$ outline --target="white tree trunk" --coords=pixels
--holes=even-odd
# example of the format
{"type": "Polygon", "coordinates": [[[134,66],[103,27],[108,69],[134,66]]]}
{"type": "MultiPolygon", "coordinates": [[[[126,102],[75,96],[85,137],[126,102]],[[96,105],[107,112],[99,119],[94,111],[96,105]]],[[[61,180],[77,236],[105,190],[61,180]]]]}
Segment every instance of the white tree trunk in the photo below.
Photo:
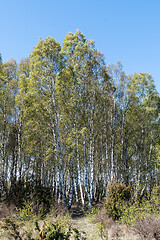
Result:
{"type": "Polygon", "coordinates": [[[59,122],[58,111],[55,99],[55,83],[53,78],[52,80],[53,87],[52,92],[52,97],[51,95],[52,99],[54,108],[55,118],[55,122],[56,138],[56,143],[59,154],[60,161],[60,165],[59,167],[61,179],[62,190],[63,200],[65,204],[67,203],[65,193],[64,175],[63,168],[63,162],[61,146],[60,142],[59,131],[59,122]]]}
{"type": "Polygon", "coordinates": [[[88,165],[86,153],[86,136],[84,136],[84,154],[85,168],[85,188],[88,198],[90,208],[91,206],[91,199],[88,183],[88,165]]]}
{"type": "Polygon", "coordinates": [[[82,205],[84,208],[85,204],[84,197],[82,187],[82,179],[80,166],[79,159],[79,153],[78,146],[79,148],[78,140],[77,138],[77,161],[78,175],[78,180],[80,191],[82,205]]]}
{"type": "Polygon", "coordinates": [[[114,147],[115,141],[115,101],[114,99],[113,108],[111,112],[111,158],[110,169],[111,175],[110,173],[111,177],[111,182],[114,178],[114,151],[115,145],[114,147]]]}
{"type": "Polygon", "coordinates": [[[95,137],[94,122],[94,114],[95,108],[93,105],[92,112],[92,147],[91,162],[91,176],[90,187],[90,191],[91,201],[93,200],[94,192],[93,194],[94,180],[94,162],[95,158],[94,156],[95,152],[94,154],[95,150],[94,152],[95,146],[95,137]]]}

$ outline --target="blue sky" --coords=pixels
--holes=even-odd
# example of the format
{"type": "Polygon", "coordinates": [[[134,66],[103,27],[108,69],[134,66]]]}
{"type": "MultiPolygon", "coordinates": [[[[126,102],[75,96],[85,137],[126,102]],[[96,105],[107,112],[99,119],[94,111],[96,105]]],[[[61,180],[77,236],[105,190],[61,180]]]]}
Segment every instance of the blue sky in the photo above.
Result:
{"type": "Polygon", "coordinates": [[[115,63],[121,60],[125,73],[130,74],[137,72],[146,72],[152,74],[158,92],[160,92],[160,0],[0,0],[0,52],[2,55],[3,61],[7,61],[13,58],[18,62],[23,58],[29,56],[33,48],[38,42],[40,37],[45,38],[52,35],[58,41],[62,43],[65,37],[68,32],[73,32],[77,29],[84,33],[86,38],[95,40],[96,48],[104,54],[105,58],[106,64],[115,63]]]}

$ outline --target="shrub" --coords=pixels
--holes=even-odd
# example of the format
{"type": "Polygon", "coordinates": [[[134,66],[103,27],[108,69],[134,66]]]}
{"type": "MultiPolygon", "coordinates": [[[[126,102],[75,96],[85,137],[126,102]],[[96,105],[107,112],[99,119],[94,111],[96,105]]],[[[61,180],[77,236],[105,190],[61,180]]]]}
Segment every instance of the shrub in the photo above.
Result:
{"type": "Polygon", "coordinates": [[[109,216],[112,217],[113,220],[119,220],[123,214],[124,210],[129,204],[129,203],[131,196],[130,187],[125,187],[127,186],[123,183],[120,183],[116,181],[113,181],[109,184],[108,189],[108,196],[105,201],[104,205],[106,209],[109,216]]]}
{"type": "Polygon", "coordinates": [[[51,223],[45,224],[45,222],[43,226],[41,230],[38,224],[38,222],[36,222],[36,228],[39,232],[40,239],[45,240],[69,240],[71,235],[71,229],[70,227],[66,233],[65,230],[62,225],[57,222],[58,223],[52,224],[51,223]]]}
{"type": "Polygon", "coordinates": [[[7,203],[11,204],[15,204],[18,208],[23,206],[27,200],[27,202],[32,202],[35,210],[36,210],[35,206],[37,206],[37,211],[39,211],[39,206],[43,206],[43,210],[44,214],[48,213],[51,205],[54,200],[53,196],[53,192],[52,188],[46,187],[40,184],[41,183],[31,182],[30,181],[26,182],[19,181],[15,183],[9,191],[8,195],[6,199],[7,203]]]}
{"type": "Polygon", "coordinates": [[[141,208],[138,204],[137,201],[136,203],[132,205],[131,204],[127,204],[129,205],[125,208],[123,208],[123,213],[120,218],[119,220],[123,223],[127,225],[127,226],[131,226],[134,225],[138,218],[142,217],[144,214],[144,213],[141,208]]]}
{"type": "Polygon", "coordinates": [[[144,205],[145,205],[145,209],[147,209],[147,212],[150,214],[154,214],[159,215],[160,213],[160,186],[156,187],[155,186],[152,190],[150,198],[148,201],[146,201],[144,205]]]}
{"type": "Polygon", "coordinates": [[[152,192],[150,197],[147,201],[146,199],[140,203],[139,202],[135,202],[133,205],[129,204],[126,208],[122,209],[124,210],[122,215],[120,219],[121,221],[122,222],[129,226],[133,226],[139,219],[144,219],[149,216],[155,215],[155,216],[160,214],[160,192],[158,187],[156,187],[152,189],[152,192]]]}
{"type": "Polygon", "coordinates": [[[28,221],[32,219],[33,215],[33,209],[32,204],[34,203],[29,203],[25,202],[23,206],[21,207],[23,208],[19,208],[18,211],[20,216],[23,220],[28,221]]]}
{"type": "MultiPolygon", "coordinates": [[[[72,240],[86,240],[86,238],[82,236],[81,232],[77,229],[76,228],[72,228],[71,224],[69,223],[68,216],[67,217],[57,216],[57,217],[53,219],[53,217],[49,216],[51,217],[47,220],[43,221],[27,222],[18,222],[17,219],[11,218],[6,218],[3,222],[2,228],[5,232],[6,239],[10,239],[21,240],[25,239],[26,240],[72,240]]],[[[28,216],[28,214],[25,209],[24,213],[26,217],[26,212],[28,216]]],[[[27,205],[28,206],[26,209],[29,207],[29,209],[31,208],[27,205]]]]}

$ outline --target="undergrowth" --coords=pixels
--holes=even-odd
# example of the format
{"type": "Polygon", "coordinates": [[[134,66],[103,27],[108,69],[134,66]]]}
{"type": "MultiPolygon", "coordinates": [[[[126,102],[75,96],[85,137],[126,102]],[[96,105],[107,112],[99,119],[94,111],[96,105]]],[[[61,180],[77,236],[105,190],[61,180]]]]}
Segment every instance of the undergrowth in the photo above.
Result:
{"type": "MultiPolygon", "coordinates": [[[[97,231],[101,239],[120,239],[125,234],[124,225],[128,229],[130,229],[142,239],[151,239],[160,240],[160,189],[155,187],[152,191],[150,197],[146,198],[141,201],[131,202],[131,191],[130,187],[126,187],[124,183],[112,182],[108,188],[108,198],[104,202],[103,206],[100,208],[97,207],[92,209],[88,215],[88,219],[97,225],[97,231]]],[[[77,240],[86,240],[86,235],[81,233],[77,227],[73,227],[70,215],[67,209],[64,207],[56,205],[50,209],[50,213],[44,214],[44,210],[43,203],[37,205],[33,202],[29,202],[25,201],[21,207],[14,209],[14,214],[9,216],[2,214],[3,218],[1,226],[5,233],[6,239],[25,240],[77,240]]],[[[0,209],[7,209],[5,206],[0,209]]]]}
{"type": "Polygon", "coordinates": [[[25,240],[71,240],[69,239],[76,240],[85,240],[86,238],[77,228],[73,227],[71,223],[69,214],[64,215],[59,213],[60,214],[57,214],[57,210],[55,211],[53,210],[50,214],[46,215],[44,220],[37,218],[37,216],[34,212],[32,208],[32,204],[28,204],[26,203],[23,207],[23,208],[18,210],[16,215],[4,218],[2,224],[1,228],[2,230],[3,228],[6,239],[25,240]]]}

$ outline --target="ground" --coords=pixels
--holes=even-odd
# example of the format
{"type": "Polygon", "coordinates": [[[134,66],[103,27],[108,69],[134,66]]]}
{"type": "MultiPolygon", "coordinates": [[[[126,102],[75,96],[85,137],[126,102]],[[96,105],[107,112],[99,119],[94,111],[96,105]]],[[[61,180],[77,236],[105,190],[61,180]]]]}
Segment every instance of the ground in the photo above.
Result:
{"type": "MultiPolygon", "coordinates": [[[[100,214],[97,218],[95,214],[98,208],[94,208],[94,211],[87,210],[87,211],[77,206],[73,206],[70,211],[64,210],[57,214],[57,218],[58,217],[63,215],[65,217],[60,217],[60,221],[62,219],[65,226],[68,224],[70,224],[74,230],[74,228],[78,229],[81,234],[81,239],[94,240],[139,240],[141,239],[136,232],[132,229],[123,224],[118,224],[120,223],[115,222],[106,216],[106,212],[104,212],[102,208],[100,214]]],[[[24,235],[25,236],[24,232],[30,231],[32,234],[35,230],[35,220],[33,219],[26,221],[17,220],[15,215],[13,214],[13,210],[6,206],[3,206],[0,211],[0,240],[11,240],[15,239],[13,236],[9,236],[6,230],[1,227],[5,225],[6,218],[10,218],[12,214],[13,221],[17,223],[19,227],[17,229],[22,237],[21,240],[25,239],[24,235]]],[[[39,221],[39,225],[42,230],[44,222],[52,222],[55,217],[55,212],[54,214],[50,213],[45,219],[39,221]]],[[[72,237],[71,240],[75,238],[72,237]]]]}

